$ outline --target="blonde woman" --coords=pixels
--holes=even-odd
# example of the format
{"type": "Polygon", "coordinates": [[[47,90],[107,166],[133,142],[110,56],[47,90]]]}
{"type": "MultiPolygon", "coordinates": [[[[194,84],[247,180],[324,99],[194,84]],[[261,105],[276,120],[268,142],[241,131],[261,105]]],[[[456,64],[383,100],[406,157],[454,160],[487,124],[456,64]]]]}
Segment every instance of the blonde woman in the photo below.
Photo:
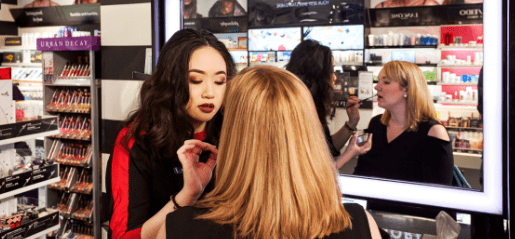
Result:
{"type": "Polygon", "coordinates": [[[437,121],[437,116],[432,99],[428,89],[425,77],[417,65],[401,61],[392,61],[384,65],[379,74],[379,81],[375,87],[377,91],[378,105],[385,109],[385,113],[372,118],[369,124],[369,131],[374,134],[371,150],[359,157],[354,174],[358,175],[427,183],[445,184],[452,185],[454,163],[452,148],[449,136],[444,126],[437,121]]]}
{"type": "MultiPolygon", "coordinates": [[[[167,216],[165,225],[159,231],[158,238],[368,238],[380,238],[378,227],[372,217],[357,204],[342,204],[334,164],[324,138],[324,134],[310,93],[304,84],[290,72],[265,65],[246,69],[233,79],[228,88],[227,96],[224,101],[225,109],[217,161],[215,188],[193,207],[183,207],[167,216]]],[[[195,146],[195,141],[188,141],[178,152],[182,165],[195,165],[197,156],[201,149],[195,146]]]]}

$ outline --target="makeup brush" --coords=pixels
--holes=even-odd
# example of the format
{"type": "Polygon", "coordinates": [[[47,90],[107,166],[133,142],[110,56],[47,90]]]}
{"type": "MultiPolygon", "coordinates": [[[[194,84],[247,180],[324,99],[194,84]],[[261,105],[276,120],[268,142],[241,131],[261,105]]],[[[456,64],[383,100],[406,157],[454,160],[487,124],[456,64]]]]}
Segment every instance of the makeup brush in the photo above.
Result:
{"type": "MultiPolygon", "coordinates": [[[[359,103],[370,100],[377,95],[373,95],[373,96],[360,100],[359,103]]],[[[353,105],[349,106],[346,106],[346,108],[352,107],[353,105]]]]}

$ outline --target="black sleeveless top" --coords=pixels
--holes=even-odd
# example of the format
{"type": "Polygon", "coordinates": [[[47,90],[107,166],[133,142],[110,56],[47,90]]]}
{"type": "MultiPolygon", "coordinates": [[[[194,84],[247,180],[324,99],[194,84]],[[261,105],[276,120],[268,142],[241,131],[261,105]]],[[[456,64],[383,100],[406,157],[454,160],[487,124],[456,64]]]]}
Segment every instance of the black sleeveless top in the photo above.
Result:
{"type": "MultiPolygon", "coordinates": [[[[166,238],[169,239],[175,238],[188,239],[210,239],[233,239],[233,228],[229,225],[222,225],[206,220],[194,220],[197,216],[207,212],[208,209],[203,209],[192,207],[184,207],[167,215],[166,220],[166,238]]],[[[352,229],[348,228],[342,232],[331,234],[323,239],[371,239],[371,234],[366,213],[361,205],[352,203],[344,204],[344,206],[350,216],[352,225],[352,229]]]]}
{"type": "Polygon", "coordinates": [[[430,120],[426,122],[420,122],[417,132],[411,132],[405,131],[388,144],[387,135],[387,126],[381,123],[382,114],[372,118],[369,124],[368,131],[373,134],[371,150],[359,157],[354,173],[356,175],[375,177],[416,182],[431,183],[451,185],[453,177],[453,168],[454,164],[452,146],[450,141],[443,140],[427,135],[431,127],[439,123],[435,120],[430,120]]]}

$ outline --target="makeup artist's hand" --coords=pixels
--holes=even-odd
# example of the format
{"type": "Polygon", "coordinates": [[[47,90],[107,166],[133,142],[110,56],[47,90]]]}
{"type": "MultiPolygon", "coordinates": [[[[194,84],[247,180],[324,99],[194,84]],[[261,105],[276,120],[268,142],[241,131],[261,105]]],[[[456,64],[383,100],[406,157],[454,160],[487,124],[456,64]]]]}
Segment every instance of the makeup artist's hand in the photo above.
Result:
{"type": "Polygon", "coordinates": [[[359,111],[360,101],[358,97],[356,96],[352,96],[347,100],[346,105],[346,109],[349,119],[348,123],[351,128],[356,128],[357,125],[360,119],[359,111]]]}
{"type": "Polygon", "coordinates": [[[202,194],[207,185],[211,179],[213,170],[216,164],[216,160],[218,151],[215,146],[198,140],[186,140],[183,145],[177,152],[178,156],[183,168],[184,185],[182,190],[187,196],[189,201],[194,203],[202,194]],[[199,162],[199,155],[206,150],[211,152],[209,159],[205,163],[199,162]]]}
{"type": "Polygon", "coordinates": [[[352,138],[346,150],[347,151],[348,149],[353,157],[366,153],[371,149],[372,145],[372,134],[368,134],[368,139],[364,143],[358,144],[357,142],[358,134],[356,133],[354,133],[352,138]]]}

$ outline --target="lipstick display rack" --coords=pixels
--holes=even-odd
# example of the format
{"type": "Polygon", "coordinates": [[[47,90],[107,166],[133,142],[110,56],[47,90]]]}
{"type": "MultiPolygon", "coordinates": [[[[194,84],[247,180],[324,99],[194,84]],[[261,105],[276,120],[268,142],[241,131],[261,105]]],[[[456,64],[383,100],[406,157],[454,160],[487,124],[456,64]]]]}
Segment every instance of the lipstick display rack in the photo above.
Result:
{"type": "Polygon", "coordinates": [[[93,220],[93,218],[100,218],[100,183],[99,130],[99,114],[100,82],[96,79],[95,60],[99,55],[88,46],[84,49],[43,51],[43,100],[44,114],[58,117],[59,133],[46,137],[44,142],[47,158],[61,165],[61,180],[48,186],[48,205],[58,209],[61,216],[61,227],[54,237],[61,238],[66,235],[75,235],[75,238],[87,238],[100,233],[100,220],[93,220]]]}
{"type": "Polygon", "coordinates": [[[56,88],[49,103],[46,106],[46,111],[56,113],[58,112],[73,113],[89,113],[91,109],[91,94],[89,93],[87,88],[79,87],[67,87],[63,88],[59,87],[60,88],[56,88]]]}

